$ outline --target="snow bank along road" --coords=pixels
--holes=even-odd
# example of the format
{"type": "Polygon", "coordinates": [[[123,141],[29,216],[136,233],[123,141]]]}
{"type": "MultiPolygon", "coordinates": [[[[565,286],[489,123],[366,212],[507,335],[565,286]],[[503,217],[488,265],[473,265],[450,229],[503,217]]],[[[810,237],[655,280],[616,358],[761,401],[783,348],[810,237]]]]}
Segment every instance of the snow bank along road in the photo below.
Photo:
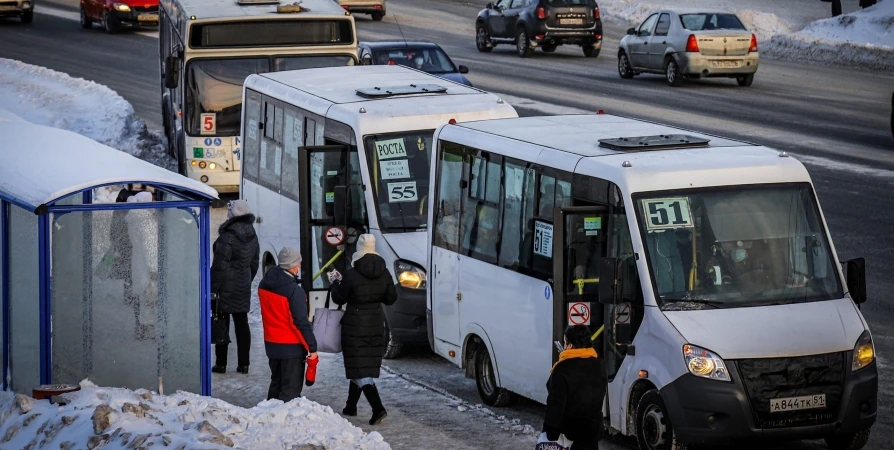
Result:
{"type": "MultiPolygon", "coordinates": [[[[886,357],[894,348],[891,331],[894,264],[890,258],[894,235],[894,196],[889,195],[894,184],[894,147],[888,123],[894,78],[891,74],[796,63],[763,61],[754,86],[743,90],[726,80],[698,82],[672,91],[660,77],[644,76],[631,81],[618,78],[613,57],[619,39],[628,25],[606,21],[604,54],[595,60],[584,60],[574,48],[561,49],[552,55],[538,53],[528,61],[517,58],[508,47],[500,47],[488,56],[476,52],[469,24],[483,1],[391,0],[385,22],[374,23],[358,15],[361,40],[399,39],[395,13],[407,38],[438,41],[456,62],[471,67],[470,81],[482,88],[503,94],[526,115],[604,109],[609,112],[682,125],[703,131],[730,135],[792,151],[807,160],[842,259],[865,255],[869,265],[870,302],[862,309],[872,325],[881,365],[880,416],[869,449],[891,448],[894,441],[892,385],[886,357]]],[[[76,2],[60,0],[68,4],[41,3],[34,24],[25,26],[13,21],[0,21],[0,56],[49,67],[107,85],[127,99],[152,128],[159,128],[157,57],[157,42],[150,33],[109,36],[98,30],[82,31],[76,24],[76,2]],[[52,6],[58,8],[53,15],[40,13],[52,6]]],[[[473,383],[442,361],[423,353],[387,363],[396,372],[444,389],[473,405],[479,403],[473,383]]],[[[538,426],[542,412],[542,406],[527,403],[498,412],[538,426]]],[[[462,437],[453,418],[445,413],[445,432],[471,446],[482,438],[480,433],[462,437]]],[[[511,438],[504,439],[505,448],[513,448],[511,438]]],[[[815,2],[817,8],[825,9],[827,4],[815,2]]]]}

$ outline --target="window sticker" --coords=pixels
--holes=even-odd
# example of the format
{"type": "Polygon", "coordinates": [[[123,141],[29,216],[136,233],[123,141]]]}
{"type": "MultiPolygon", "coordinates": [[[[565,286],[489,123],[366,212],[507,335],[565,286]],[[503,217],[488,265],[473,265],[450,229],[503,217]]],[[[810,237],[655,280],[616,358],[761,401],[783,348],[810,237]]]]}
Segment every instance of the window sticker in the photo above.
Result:
{"type": "Polygon", "coordinates": [[[249,138],[255,140],[259,137],[257,132],[259,128],[258,120],[250,119],[247,129],[249,138]]]}
{"type": "Polygon", "coordinates": [[[407,158],[407,152],[405,147],[403,138],[394,139],[381,141],[376,141],[375,144],[379,161],[398,158],[407,158]]]}
{"type": "Polygon", "coordinates": [[[410,173],[407,159],[397,159],[393,160],[380,161],[380,167],[381,177],[383,180],[402,179],[410,178],[410,173]]]}
{"type": "Polygon", "coordinates": [[[417,201],[418,197],[417,187],[415,181],[411,181],[407,182],[402,182],[388,183],[387,186],[389,202],[392,203],[417,201]]]}
{"type": "Polygon", "coordinates": [[[681,228],[692,228],[693,226],[690,207],[688,198],[684,197],[666,198],[642,199],[642,205],[647,229],[651,231],[681,228]]]}
{"type": "Polygon", "coordinates": [[[534,238],[534,252],[535,254],[551,258],[552,254],[553,240],[553,225],[545,222],[535,221],[534,238]]]}
{"type": "Polygon", "coordinates": [[[602,217],[584,217],[584,228],[586,236],[596,236],[602,227],[602,217]]]}

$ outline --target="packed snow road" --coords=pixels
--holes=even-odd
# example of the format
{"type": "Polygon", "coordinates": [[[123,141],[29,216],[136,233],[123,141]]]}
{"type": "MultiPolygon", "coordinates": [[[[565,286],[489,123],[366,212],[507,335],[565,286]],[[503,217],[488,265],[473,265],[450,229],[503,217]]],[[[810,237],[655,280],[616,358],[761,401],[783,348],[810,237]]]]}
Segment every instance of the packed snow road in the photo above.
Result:
{"type": "MultiPolygon", "coordinates": [[[[879,417],[868,448],[883,449],[894,446],[894,424],[892,418],[892,380],[886,357],[892,350],[892,306],[889,294],[894,288],[890,247],[894,244],[894,198],[889,194],[894,183],[894,146],[888,126],[890,92],[894,87],[894,76],[883,72],[764,60],[753,88],[743,89],[726,80],[698,82],[677,90],[670,89],[660,77],[642,77],[629,81],[618,78],[613,57],[619,36],[628,25],[606,21],[606,44],[599,59],[583,59],[576,48],[564,48],[551,55],[536,53],[533,59],[519,60],[507,46],[485,56],[476,52],[470,25],[476,11],[485,1],[391,1],[385,22],[374,23],[358,15],[361,40],[399,39],[395,15],[406,38],[438,41],[456,62],[471,67],[470,80],[479,87],[501,93],[525,115],[604,109],[610,112],[681,125],[703,131],[731,135],[794,152],[809,165],[842,260],[865,255],[869,269],[869,303],[862,308],[872,328],[880,358],[881,380],[879,417]]],[[[539,428],[544,406],[524,401],[513,407],[481,411],[474,381],[463,378],[461,371],[422,348],[400,359],[386,361],[387,370],[382,382],[389,417],[379,429],[393,448],[531,448],[534,436],[523,425],[539,428]]],[[[107,85],[133,104],[136,114],[157,130],[160,124],[157,65],[157,42],[151,33],[112,35],[77,28],[75,2],[68,2],[51,11],[49,2],[41,3],[34,25],[24,26],[12,21],[0,21],[0,57],[18,59],[107,85]]],[[[215,395],[242,406],[252,406],[264,398],[268,372],[256,320],[252,372],[248,377],[234,373],[215,375],[215,395]]],[[[340,411],[344,401],[345,385],[338,357],[325,357],[318,384],[306,390],[308,397],[340,411]]],[[[805,442],[796,444],[780,444],[777,448],[824,448],[821,443],[805,442]]],[[[613,440],[602,448],[634,448],[630,439],[613,440]]],[[[369,431],[363,419],[369,410],[351,421],[369,431]]],[[[215,211],[216,225],[222,221],[223,210],[215,211]]],[[[815,2],[819,10],[829,4],[815,2]]]]}

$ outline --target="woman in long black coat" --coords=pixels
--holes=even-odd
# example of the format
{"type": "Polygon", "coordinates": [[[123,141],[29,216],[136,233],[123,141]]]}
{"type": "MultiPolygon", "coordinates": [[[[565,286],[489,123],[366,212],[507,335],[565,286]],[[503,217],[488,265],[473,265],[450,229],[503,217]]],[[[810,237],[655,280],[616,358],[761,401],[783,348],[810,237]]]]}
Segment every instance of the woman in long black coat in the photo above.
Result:
{"type": "Polygon", "coordinates": [[[349,380],[349,396],[342,414],[354,417],[357,413],[357,403],[361,394],[365,395],[374,412],[369,422],[372,426],[378,424],[388,415],[382,404],[374,379],[379,377],[383,355],[385,350],[384,331],[384,315],[382,305],[393,305],[397,299],[394,282],[384,259],[375,253],[375,237],[366,233],[360,236],[357,242],[357,250],[352,259],[352,268],[341,277],[336,271],[333,276],[342,280],[332,286],[332,300],[339,305],[348,305],[341,323],[342,345],[346,376],[349,380]]]}

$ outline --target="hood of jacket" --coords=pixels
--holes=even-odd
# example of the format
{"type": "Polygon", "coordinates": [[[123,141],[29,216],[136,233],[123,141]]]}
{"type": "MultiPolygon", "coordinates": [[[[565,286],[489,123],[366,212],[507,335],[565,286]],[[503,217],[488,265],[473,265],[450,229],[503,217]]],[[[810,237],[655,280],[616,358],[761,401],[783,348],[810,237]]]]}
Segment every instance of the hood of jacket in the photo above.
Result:
{"type": "Polygon", "coordinates": [[[286,270],[277,266],[275,266],[270,268],[263,278],[259,288],[272,291],[277,291],[289,286],[298,284],[298,279],[286,270]]]}
{"type": "Polygon", "coordinates": [[[354,268],[359,274],[368,279],[373,279],[378,278],[387,272],[387,269],[385,261],[381,256],[373,254],[368,254],[354,262],[354,268]]]}
{"type": "Polygon", "coordinates": [[[229,219],[222,224],[219,229],[219,233],[231,233],[237,237],[241,242],[249,242],[257,236],[253,224],[256,217],[252,214],[246,214],[248,215],[239,216],[229,219]]]}

